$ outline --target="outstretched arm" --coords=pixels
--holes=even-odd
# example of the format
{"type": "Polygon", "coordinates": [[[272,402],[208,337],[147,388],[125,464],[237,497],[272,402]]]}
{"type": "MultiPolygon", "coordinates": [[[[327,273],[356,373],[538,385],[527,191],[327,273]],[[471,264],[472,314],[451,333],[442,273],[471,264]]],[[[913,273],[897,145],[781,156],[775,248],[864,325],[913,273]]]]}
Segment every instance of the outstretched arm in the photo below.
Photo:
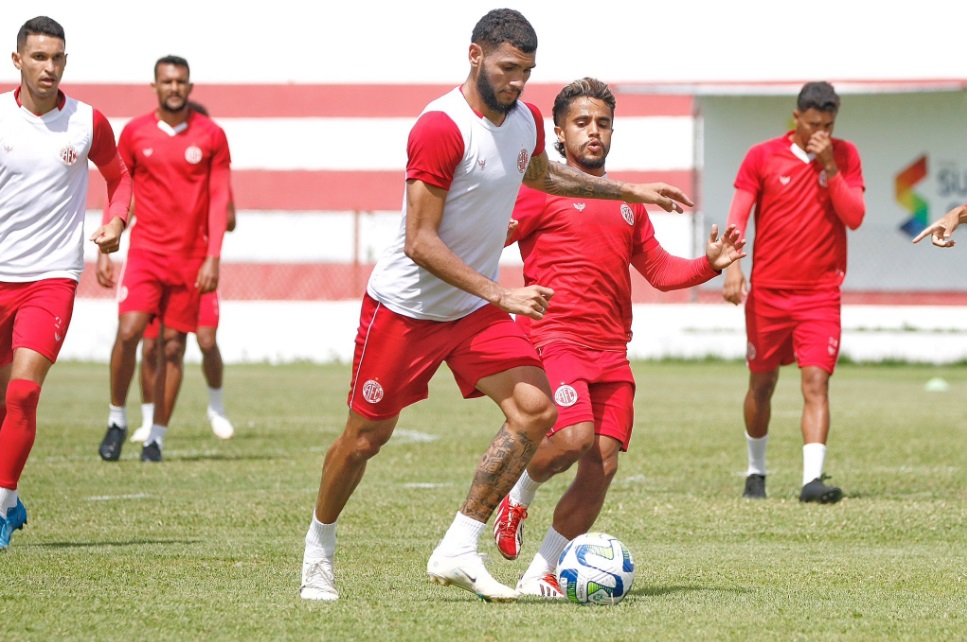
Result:
{"type": "Polygon", "coordinates": [[[726,267],[734,261],[745,256],[743,249],[745,242],[733,225],[720,238],[718,234],[718,226],[713,224],[707,246],[706,256],[693,259],[687,259],[671,255],[657,243],[646,251],[633,257],[631,263],[645,278],[654,287],[662,291],[692,287],[704,283],[718,275],[726,267]]]}
{"type": "Polygon", "coordinates": [[[930,236],[933,244],[939,247],[953,247],[957,242],[951,238],[956,228],[962,223],[967,222],[967,204],[954,208],[941,218],[931,224],[913,239],[913,243],[917,243],[925,237],[930,236]]]}
{"type": "Polygon", "coordinates": [[[635,184],[622,182],[594,176],[572,168],[562,163],[550,163],[544,151],[530,159],[523,182],[530,187],[553,195],[610,200],[622,200],[628,203],[656,204],[669,212],[684,212],[680,204],[690,207],[694,205],[690,198],[679,188],[663,183],[635,184]]]}

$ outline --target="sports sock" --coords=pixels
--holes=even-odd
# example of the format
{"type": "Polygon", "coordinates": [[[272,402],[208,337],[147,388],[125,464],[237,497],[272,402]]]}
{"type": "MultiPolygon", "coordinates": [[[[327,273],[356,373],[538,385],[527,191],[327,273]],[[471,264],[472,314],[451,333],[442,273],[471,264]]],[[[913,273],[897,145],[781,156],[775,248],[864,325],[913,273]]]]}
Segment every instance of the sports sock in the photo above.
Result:
{"type": "Polygon", "coordinates": [[[0,432],[0,487],[15,490],[36,437],[36,413],[41,390],[40,385],[30,380],[15,379],[8,382],[6,393],[6,414],[0,432]]]}
{"type": "Polygon", "coordinates": [[[166,435],[167,429],[168,427],[156,424],[152,424],[149,436],[144,443],[147,445],[156,441],[159,447],[163,447],[163,441],[166,435]]]}
{"type": "Polygon", "coordinates": [[[437,548],[441,554],[449,556],[457,556],[477,552],[479,539],[486,527],[486,524],[469,517],[458,511],[454,520],[437,548]]]}
{"type": "Polygon", "coordinates": [[[313,512],[312,520],[305,539],[306,548],[314,548],[321,549],[322,554],[328,557],[334,556],[336,547],[336,525],[338,521],[328,524],[320,522],[315,516],[314,511],[313,512]]]}
{"type": "Polygon", "coordinates": [[[822,477],[827,448],[825,444],[819,443],[808,443],[803,446],[803,485],[804,485],[815,479],[822,477]]]}
{"type": "Polygon", "coordinates": [[[567,545],[570,541],[554,529],[550,527],[535,556],[527,570],[523,575],[521,579],[541,577],[548,573],[556,574],[557,562],[567,545]]]}
{"type": "Polygon", "coordinates": [[[16,506],[18,498],[18,491],[15,489],[0,488],[0,519],[6,516],[8,511],[16,506]]]}
{"type": "Polygon", "coordinates": [[[219,415],[225,416],[225,413],[223,397],[223,388],[215,388],[209,387],[208,390],[209,400],[208,405],[210,410],[219,415]]]}
{"type": "Polygon", "coordinates": [[[109,415],[108,424],[117,426],[121,428],[127,428],[126,406],[115,406],[109,404],[109,415]]]}
{"type": "Polygon", "coordinates": [[[748,463],[747,476],[753,474],[762,475],[766,475],[766,451],[768,434],[758,438],[753,438],[746,433],[748,463]]]}
{"type": "Polygon", "coordinates": [[[509,498],[513,503],[522,505],[526,507],[532,503],[538,489],[543,483],[535,481],[530,477],[525,469],[513,488],[509,494],[509,498]]]}
{"type": "Polygon", "coordinates": [[[154,407],[154,403],[142,403],[141,405],[142,427],[146,427],[150,428],[153,424],[154,407]]]}

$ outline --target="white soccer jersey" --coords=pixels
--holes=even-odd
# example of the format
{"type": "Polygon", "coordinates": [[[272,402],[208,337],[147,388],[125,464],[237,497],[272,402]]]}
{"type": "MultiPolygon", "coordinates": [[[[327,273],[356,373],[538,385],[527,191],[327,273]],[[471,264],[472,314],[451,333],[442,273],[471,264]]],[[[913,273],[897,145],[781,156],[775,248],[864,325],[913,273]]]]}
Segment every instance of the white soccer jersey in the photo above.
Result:
{"type": "Polygon", "coordinates": [[[88,157],[94,137],[94,119],[92,106],[67,97],[62,107],[39,116],[20,106],[13,92],[0,94],[0,282],[31,282],[49,278],[68,278],[79,280],[84,265],[83,242],[88,180],[88,157]]]}
{"type": "MultiPolygon", "coordinates": [[[[537,148],[539,115],[534,108],[520,102],[499,127],[473,111],[458,88],[427,105],[410,135],[408,146],[407,178],[416,178],[448,190],[442,219],[438,233],[443,242],[475,271],[496,281],[509,221],[528,162],[537,148]]],[[[395,241],[377,262],[368,284],[368,294],[395,312],[416,319],[447,321],[459,319],[484,306],[488,302],[443,281],[417,265],[404,254],[407,208],[404,196],[401,224],[395,241]]]]}

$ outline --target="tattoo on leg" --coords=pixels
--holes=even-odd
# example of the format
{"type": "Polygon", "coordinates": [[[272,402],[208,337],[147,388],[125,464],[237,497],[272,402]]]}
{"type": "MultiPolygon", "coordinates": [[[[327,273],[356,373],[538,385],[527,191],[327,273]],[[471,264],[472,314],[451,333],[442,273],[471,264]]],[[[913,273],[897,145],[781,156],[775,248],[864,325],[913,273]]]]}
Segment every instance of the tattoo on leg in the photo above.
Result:
{"type": "Polygon", "coordinates": [[[502,499],[512,488],[535,453],[539,444],[535,442],[523,432],[510,432],[505,422],[492,442],[477,467],[470,490],[462,511],[466,515],[479,521],[486,522],[502,499]]]}

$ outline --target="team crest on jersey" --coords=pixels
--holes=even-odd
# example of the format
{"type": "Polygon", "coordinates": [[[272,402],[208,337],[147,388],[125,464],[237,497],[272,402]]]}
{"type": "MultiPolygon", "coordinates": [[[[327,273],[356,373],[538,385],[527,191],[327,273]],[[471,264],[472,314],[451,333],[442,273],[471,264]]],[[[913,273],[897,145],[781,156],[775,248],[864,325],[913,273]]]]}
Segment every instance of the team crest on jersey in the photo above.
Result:
{"type": "Polygon", "coordinates": [[[623,218],[629,226],[634,226],[635,220],[635,216],[633,211],[630,206],[626,203],[622,203],[620,209],[621,214],[623,218]]]}
{"type": "Polygon", "coordinates": [[[363,384],[362,391],[362,396],[368,403],[373,404],[379,403],[384,398],[384,389],[378,381],[372,380],[368,380],[363,384]]]}
{"type": "Polygon", "coordinates": [[[755,346],[751,342],[747,342],[747,360],[752,361],[756,358],[757,352],[755,346]]]}
{"type": "Polygon", "coordinates": [[[526,149],[522,149],[519,154],[517,159],[518,167],[519,172],[523,174],[528,166],[529,159],[529,155],[526,149]]]}
{"type": "Polygon", "coordinates": [[[556,404],[562,407],[571,407],[578,401],[578,393],[571,385],[563,384],[555,391],[554,398],[556,404]]]}
{"type": "Polygon", "coordinates": [[[69,166],[73,165],[78,159],[79,155],[72,145],[68,145],[62,149],[60,153],[60,157],[65,164],[69,166]]]}
{"type": "Polygon", "coordinates": [[[486,159],[478,159],[477,162],[478,166],[481,170],[485,169],[486,161],[486,159]]]}
{"type": "Polygon", "coordinates": [[[192,145],[186,149],[185,154],[185,159],[191,164],[197,164],[202,161],[203,156],[203,152],[198,146],[192,145]]]}
{"type": "Polygon", "coordinates": [[[573,203],[574,210],[575,209],[580,212],[583,212],[586,207],[586,204],[582,202],[578,203],[579,202],[577,202],[573,203]]]}

